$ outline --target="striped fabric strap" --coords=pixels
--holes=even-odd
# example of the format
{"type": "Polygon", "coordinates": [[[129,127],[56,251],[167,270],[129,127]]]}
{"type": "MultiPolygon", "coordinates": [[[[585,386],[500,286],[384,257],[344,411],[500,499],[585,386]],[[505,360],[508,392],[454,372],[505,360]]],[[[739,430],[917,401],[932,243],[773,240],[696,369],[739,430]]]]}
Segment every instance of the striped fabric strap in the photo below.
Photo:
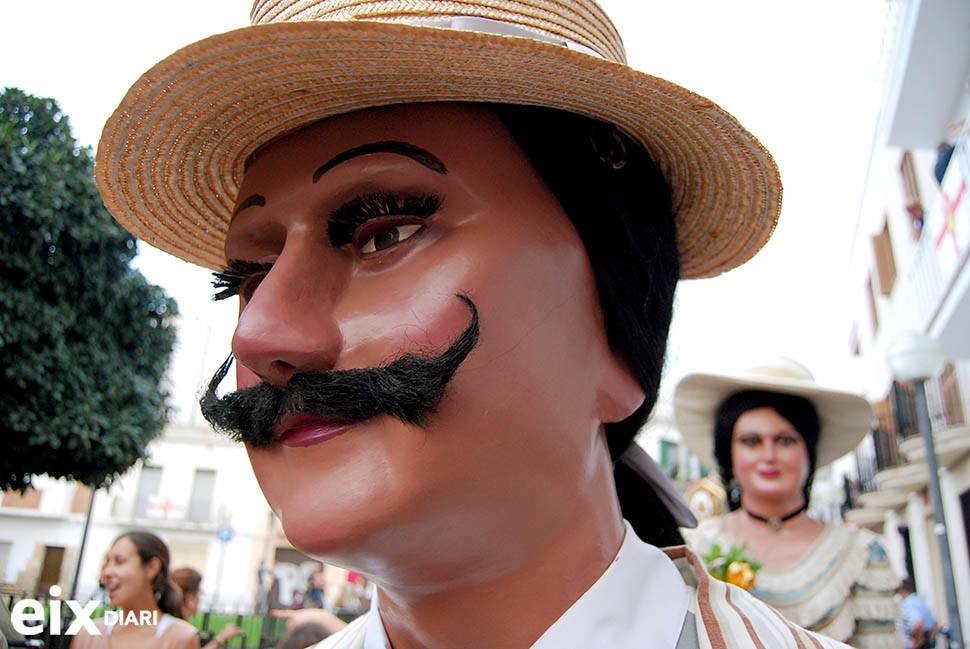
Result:
{"type": "MultiPolygon", "coordinates": [[[[847,645],[802,629],[787,620],[773,608],[759,601],[745,591],[712,578],[707,572],[702,560],[683,545],[663,550],[677,565],[686,583],[692,590],[691,611],[699,640],[698,645],[715,649],[849,649],[847,645]]],[[[689,641],[682,632],[681,644],[689,641]]]]}

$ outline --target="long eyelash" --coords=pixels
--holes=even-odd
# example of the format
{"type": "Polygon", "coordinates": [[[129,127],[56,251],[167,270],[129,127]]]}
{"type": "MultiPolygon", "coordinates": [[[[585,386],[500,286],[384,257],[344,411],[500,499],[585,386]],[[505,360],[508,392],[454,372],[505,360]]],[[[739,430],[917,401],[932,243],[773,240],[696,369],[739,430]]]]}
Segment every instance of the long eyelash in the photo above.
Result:
{"type": "Polygon", "coordinates": [[[387,216],[412,216],[422,218],[430,217],[440,209],[443,201],[438,194],[406,194],[379,192],[372,192],[355,197],[331,212],[328,228],[329,239],[334,247],[340,247],[352,242],[357,229],[369,220],[387,216]]]}
{"type": "Polygon", "coordinates": [[[238,295],[241,288],[246,281],[256,273],[269,271],[272,267],[272,263],[255,262],[240,260],[230,260],[227,266],[221,270],[213,273],[212,286],[215,292],[212,297],[212,301],[218,301],[238,295]]]}

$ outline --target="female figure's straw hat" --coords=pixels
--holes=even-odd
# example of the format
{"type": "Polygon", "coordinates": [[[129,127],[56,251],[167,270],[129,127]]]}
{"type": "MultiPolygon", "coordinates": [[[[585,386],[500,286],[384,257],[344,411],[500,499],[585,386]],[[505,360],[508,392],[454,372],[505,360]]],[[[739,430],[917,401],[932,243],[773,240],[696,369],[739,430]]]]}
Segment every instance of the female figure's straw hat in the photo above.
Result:
{"type": "Polygon", "coordinates": [[[716,470],[718,466],[714,457],[714,433],[716,410],[727,398],[740,391],[755,390],[782,393],[803,397],[812,403],[819,417],[819,435],[816,452],[816,467],[824,466],[853,450],[870,430],[874,418],[870,403],[863,397],[849,392],[820,388],[809,370],[791,359],[778,359],[736,375],[727,375],[696,373],[685,376],[676,386],[674,400],[674,409],[676,424],[687,446],[706,468],[716,470]]]}
{"type": "Polygon", "coordinates": [[[256,0],[251,11],[252,26],[207,38],[181,49],[156,65],[135,83],[105,126],[97,153],[96,178],[107,208],[122,225],[148,243],[185,260],[213,269],[224,264],[223,244],[247,158],[263,144],[336,114],[389,104],[438,101],[485,102],[547,106],[611,122],[644,145],[672,187],[683,278],[714,276],[747,261],[766,243],[777,221],[782,187],[771,154],[729,114],[710,101],[679,86],[627,67],[620,35],[601,8],[591,0],[256,0]]]}

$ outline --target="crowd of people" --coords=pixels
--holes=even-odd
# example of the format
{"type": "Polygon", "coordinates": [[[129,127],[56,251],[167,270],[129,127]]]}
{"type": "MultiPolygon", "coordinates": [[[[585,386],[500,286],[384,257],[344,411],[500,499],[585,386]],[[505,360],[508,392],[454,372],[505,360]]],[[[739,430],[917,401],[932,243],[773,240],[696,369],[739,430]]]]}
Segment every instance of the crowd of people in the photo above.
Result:
{"type": "MultiPolygon", "coordinates": [[[[218,649],[242,634],[242,629],[234,623],[225,624],[216,634],[204,634],[187,621],[199,612],[202,574],[190,566],[171,570],[169,548],[160,537],[147,530],[132,530],[119,535],[106,553],[101,572],[100,580],[110,607],[123,613],[116,622],[108,622],[105,616],[94,620],[97,634],[83,626],[71,642],[71,649],[123,649],[127,647],[150,649],[218,649]]],[[[302,649],[311,645],[346,626],[345,622],[323,609],[279,611],[277,617],[286,618],[287,633],[276,640],[276,649],[302,649]]]]}

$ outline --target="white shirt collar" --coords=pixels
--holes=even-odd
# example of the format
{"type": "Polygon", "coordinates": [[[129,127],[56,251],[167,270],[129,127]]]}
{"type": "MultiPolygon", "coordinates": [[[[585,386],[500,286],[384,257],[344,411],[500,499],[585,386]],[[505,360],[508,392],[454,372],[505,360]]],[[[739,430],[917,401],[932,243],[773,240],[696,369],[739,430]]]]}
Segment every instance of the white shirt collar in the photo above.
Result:
{"type": "MultiPolygon", "coordinates": [[[[675,565],[663,552],[639,539],[629,524],[625,522],[626,530],[624,540],[613,562],[593,585],[532,645],[531,649],[561,649],[565,647],[609,647],[613,649],[676,648],[687,612],[690,594],[675,565]]],[[[376,591],[372,601],[363,645],[363,649],[391,649],[377,607],[376,591]]]]}

